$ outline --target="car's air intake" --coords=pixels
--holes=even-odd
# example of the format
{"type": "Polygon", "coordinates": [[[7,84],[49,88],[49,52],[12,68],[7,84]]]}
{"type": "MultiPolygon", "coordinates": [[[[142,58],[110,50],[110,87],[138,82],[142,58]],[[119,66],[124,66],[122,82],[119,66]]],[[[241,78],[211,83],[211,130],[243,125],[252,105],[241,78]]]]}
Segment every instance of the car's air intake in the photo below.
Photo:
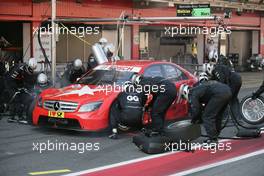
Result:
{"type": "Polygon", "coordinates": [[[48,101],[44,101],[44,108],[48,110],[56,111],[65,112],[72,112],[76,111],[77,107],[78,107],[78,103],[68,102],[61,101],[47,100],[48,101]]]}

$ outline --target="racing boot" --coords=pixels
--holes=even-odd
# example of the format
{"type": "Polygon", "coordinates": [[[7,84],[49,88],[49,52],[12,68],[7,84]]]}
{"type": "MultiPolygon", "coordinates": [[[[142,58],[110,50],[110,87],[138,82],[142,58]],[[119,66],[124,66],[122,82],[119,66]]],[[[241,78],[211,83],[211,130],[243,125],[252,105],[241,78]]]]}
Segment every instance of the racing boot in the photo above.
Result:
{"type": "Polygon", "coordinates": [[[26,124],[24,125],[28,124],[28,121],[23,118],[19,118],[18,123],[22,124],[26,124]]]}
{"type": "Polygon", "coordinates": [[[118,127],[119,129],[123,131],[127,131],[131,128],[129,127],[124,125],[120,123],[119,122],[118,127]]]}
{"type": "Polygon", "coordinates": [[[15,123],[19,121],[14,117],[16,116],[11,116],[13,117],[9,117],[7,120],[8,123],[15,123]]]}
{"type": "Polygon", "coordinates": [[[204,142],[203,140],[203,145],[205,148],[212,149],[217,148],[218,144],[218,140],[214,138],[210,138],[206,139],[204,142]]]}
{"type": "Polygon", "coordinates": [[[108,136],[110,139],[118,139],[118,136],[117,129],[115,128],[112,129],[112,134],[108,136]]]}

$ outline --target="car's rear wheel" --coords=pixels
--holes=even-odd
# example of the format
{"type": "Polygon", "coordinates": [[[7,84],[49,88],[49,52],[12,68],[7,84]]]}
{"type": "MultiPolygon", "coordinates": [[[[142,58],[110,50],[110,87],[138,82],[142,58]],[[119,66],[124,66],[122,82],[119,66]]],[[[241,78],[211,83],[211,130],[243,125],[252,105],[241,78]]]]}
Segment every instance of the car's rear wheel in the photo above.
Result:
{"type": "Polygon", "coordinates": [[[246,96],[246,97],[242,99],[241,103],[240,108],[242,119],[244,121],[247,123],[254,125],[258,125],[262,123],[264,120],[264,98],[261,96],[254,100],[252,100],[251,96],[246,96]]]}

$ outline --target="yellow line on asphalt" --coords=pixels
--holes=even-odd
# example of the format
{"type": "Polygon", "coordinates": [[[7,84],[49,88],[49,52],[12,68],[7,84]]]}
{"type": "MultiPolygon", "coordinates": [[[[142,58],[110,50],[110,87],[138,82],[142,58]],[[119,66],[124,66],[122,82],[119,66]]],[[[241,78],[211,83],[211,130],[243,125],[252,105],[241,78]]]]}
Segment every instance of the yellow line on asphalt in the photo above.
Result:
{"type": "Polygon", "coordinates": [[[62,173],[71,172],[71,170],[67,169],[63,169],[61,170],[57,170],[43,171],[34,172],[30,172],[29,175],[40,175],[53,174],[62,173]]]}

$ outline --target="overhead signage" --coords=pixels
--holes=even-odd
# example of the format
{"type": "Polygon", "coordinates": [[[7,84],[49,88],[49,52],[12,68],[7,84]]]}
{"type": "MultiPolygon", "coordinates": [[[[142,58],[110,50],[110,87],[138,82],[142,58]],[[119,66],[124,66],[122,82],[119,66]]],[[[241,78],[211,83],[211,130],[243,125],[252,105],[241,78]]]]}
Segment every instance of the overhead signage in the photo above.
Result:
{"type": "Polygon", "coordinates": [[[184,16],[195,17],[203,17],[210,16],[211,14],[210,4],[178,4],[177,7],[177,11],[176,9],[177,15],[177,16],[184,17],[184,16]]]}

